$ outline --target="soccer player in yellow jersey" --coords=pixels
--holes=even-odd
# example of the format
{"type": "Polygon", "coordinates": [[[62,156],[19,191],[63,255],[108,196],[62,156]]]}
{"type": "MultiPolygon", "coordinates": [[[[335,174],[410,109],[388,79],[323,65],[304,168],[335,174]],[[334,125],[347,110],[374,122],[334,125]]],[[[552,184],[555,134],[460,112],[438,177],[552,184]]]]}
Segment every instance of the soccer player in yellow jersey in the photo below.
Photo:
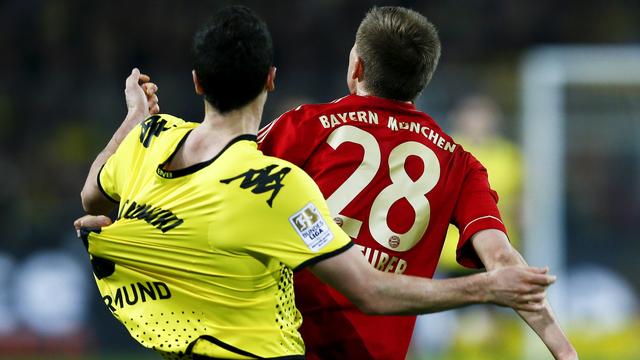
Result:
{"type": "Polygon", "coordinates": [[[555,280],[543,268],[511,267],[462,278],[440,281],[375,271],[343,231],[331,219],[327,206],[315,183],[299,167],[258,152],[255,137],[268,91],[274,88],[275,72],[271,39],[265,24],[249,8],[234,6],[221,11],[196,35],[194,80],[196,92],[204,97],[205,115],[201,124],[187,122],[169,115],[147,116],[158,111],[155,85],[135,69],[127,80],[125,92],[129,113],[107,147],[95,159],[81,195],[84,208],[89,214],[106,214],[117,202],[119,215],[113,225],[108,217],[88,215],[74,222],[89,253],[96,282],[106,306],[140,344],[158,351],[166,358],[193,359],[252,359],[257,358],[304,359],[305,347],[297,330],[302,320],[294,304],[292,272],[305,267],[345,295],[367,313],[410,314],[438,311],[479,302],[490,302],[519,309],[536,310],[543,306],[545,289],[555,280]]]}

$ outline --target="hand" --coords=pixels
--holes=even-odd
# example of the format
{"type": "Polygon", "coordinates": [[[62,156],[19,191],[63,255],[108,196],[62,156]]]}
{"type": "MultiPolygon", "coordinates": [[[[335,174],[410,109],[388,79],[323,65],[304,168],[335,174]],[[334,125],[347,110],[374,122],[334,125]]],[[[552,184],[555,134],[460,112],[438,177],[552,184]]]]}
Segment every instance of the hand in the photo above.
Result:
{"type": "Polygon", "coordinates": [[[489,283],[487,288],[488,296],[488,302],[494,303],[498,305],[510,307],[517,310],[532,311],[541,311],[544,307],[547,287],[555,282],[555,277],[547,274],[549,268],[539,268],[519,266],[511,266],[493,270],[486,273],[489,283]]]}
{"type": "Polygon", "coordinates": [[[140,73],[139,69],[134,68],[131,73],[127,78],[125,84],[125,96],[128,112],[130,114],[139,114],[142,119],[146,118],[150,115],[157,114],[159,111],[159,100],[156,93],[158,89],[158,86],[151,82],[150,76],[140,73]]]}
{"type": "Polygon", "coordinates": [[[93,215],[86,215],[74,221],[74,225],[79,237],[80,235],[80,229],[84,227],[85,228],[100,228],[108,226],[112,224],[112,222],[110,218],[106,216],[102,215],[97,216],[93,215]]]}

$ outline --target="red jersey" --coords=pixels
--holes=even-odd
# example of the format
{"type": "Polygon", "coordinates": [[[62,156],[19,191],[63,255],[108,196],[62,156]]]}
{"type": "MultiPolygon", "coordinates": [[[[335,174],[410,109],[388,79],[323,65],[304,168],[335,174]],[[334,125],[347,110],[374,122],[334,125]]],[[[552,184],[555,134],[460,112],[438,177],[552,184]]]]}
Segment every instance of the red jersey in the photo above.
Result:
{"type": "MultiPolygon", "coordinates": [[[[483,267],[469,240],[474,233],[484,229],[498,229],[506,232],[497,207],[497,194],[490,189],[486,169],[469,153],[445,134],[432,118],[416,109],[413,104],[369,96],[350,95],[327,104],[304,105],[286,113],[262,129],[257,136],[260,147],[265,154],[285,159],[301,167],[316,181],[327,200],[334,219],[355,242],[369,262],[378,270],[432,278],[441,253],[449,222],[455,224],[461,233],[457,249],[457,262],[469,267],[483,267]]],[[[297,305],[303,316],[301,331],[309,359],[405,359],[413,330],[416,316],[366,316],[339,293],[321,282],[306,269],[296,274],[294,282],[297,305]]]]}

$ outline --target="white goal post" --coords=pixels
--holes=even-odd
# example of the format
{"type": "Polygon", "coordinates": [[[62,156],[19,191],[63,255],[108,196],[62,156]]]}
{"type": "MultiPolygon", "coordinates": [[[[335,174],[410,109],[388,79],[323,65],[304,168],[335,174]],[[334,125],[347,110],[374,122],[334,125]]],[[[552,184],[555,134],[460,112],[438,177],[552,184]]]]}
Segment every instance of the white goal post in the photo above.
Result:
{"type": "MultiPolygon", "coordinates": [[[[565,188],[566,126],[565,97],[568,86],[605,86],[628,85],[640,86],[640,46],[547,46],[534,49],[526,53],[521,64],[521,95],[522,117],[521,125],[525,172],[525,178],[523,199],[524,215],[523,244],[524,256],[531,265],[549,265],[553,273],[559,276],[559,282],[549,289],[549,300],[561,321],[566,313],[566,295],[562,280],[566,274],[565,188]]],[[[531,340],[526,342],[528,358],[539,358],[538,345],[534,345],[535,341],[531,340]]]]}

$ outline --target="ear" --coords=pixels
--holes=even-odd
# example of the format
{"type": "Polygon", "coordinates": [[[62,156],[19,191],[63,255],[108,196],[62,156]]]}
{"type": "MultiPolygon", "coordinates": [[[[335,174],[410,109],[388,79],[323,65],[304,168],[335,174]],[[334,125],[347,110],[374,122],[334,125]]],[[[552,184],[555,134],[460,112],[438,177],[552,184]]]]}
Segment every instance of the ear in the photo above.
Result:
{"type": "Polygon", "coordinates": [[[204,90],[200,84],[200,82],[195,70],[192,70],[192,76],[195,90],[196,94],[200,95],[204,95],[204,90]]]}
{"type": "Polygon", "coordinates": [[[271,66],[269,70],[265,85],[265,89],[268,91],[274,91],[275,89],[275,84],[276,70],[277,70],[275,66],[271,66]]]}
{"type": "Polygon", "coordinates": [[[351,78],[358,81],[359,82],[364,80],[364,63],[361,57],[360,57],[356,55],[354,62],[353,71],[352,70],[351,78]]]}

